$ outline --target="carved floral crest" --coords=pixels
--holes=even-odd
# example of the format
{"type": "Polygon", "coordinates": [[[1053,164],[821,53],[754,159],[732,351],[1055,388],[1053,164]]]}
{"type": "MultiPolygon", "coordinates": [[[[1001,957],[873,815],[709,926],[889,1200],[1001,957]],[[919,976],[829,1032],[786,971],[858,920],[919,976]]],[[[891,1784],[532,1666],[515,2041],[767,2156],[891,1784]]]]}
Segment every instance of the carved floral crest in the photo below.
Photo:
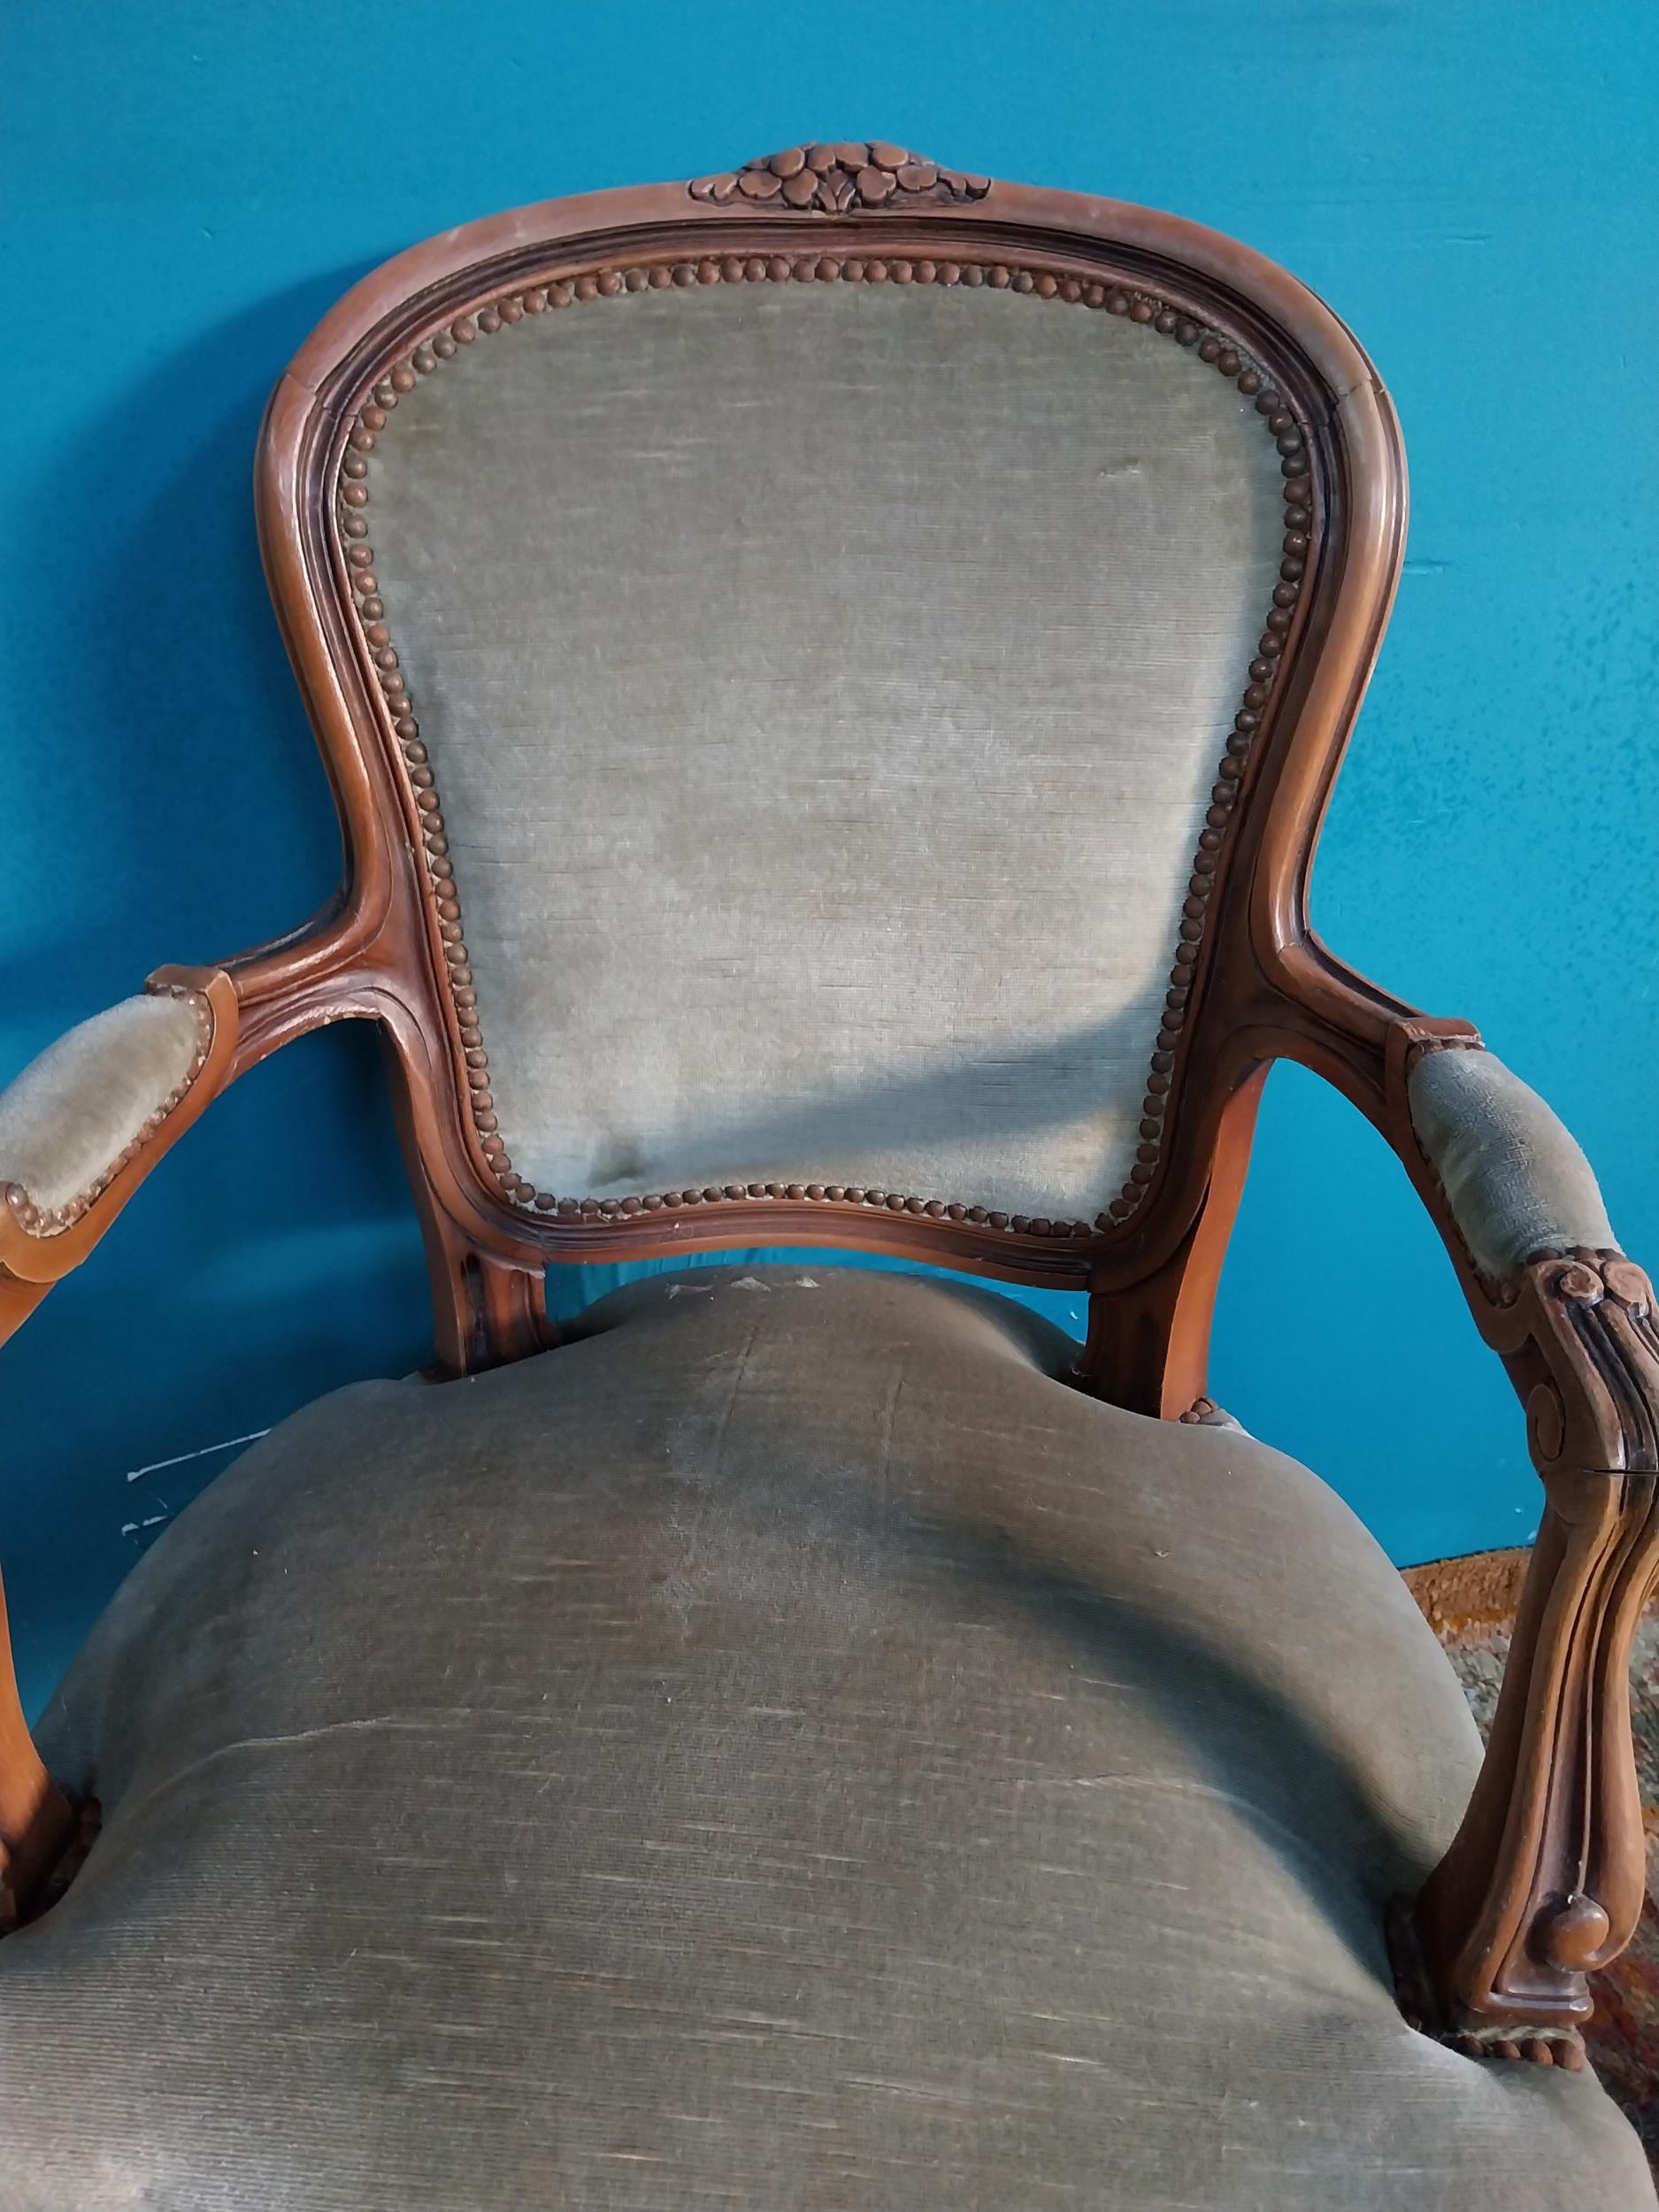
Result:
{"type": "Polygon", "coordinates": [[[978,200],[989,190],[988,179],[943,168],[932,161],[884,141],[812,143],[752,159],[740,171],[713,174],[695,180],[687,188],[695,199],[722,204],[738,201],[788,210],[841,213],[856,209],[895,209],[978,200]]]}

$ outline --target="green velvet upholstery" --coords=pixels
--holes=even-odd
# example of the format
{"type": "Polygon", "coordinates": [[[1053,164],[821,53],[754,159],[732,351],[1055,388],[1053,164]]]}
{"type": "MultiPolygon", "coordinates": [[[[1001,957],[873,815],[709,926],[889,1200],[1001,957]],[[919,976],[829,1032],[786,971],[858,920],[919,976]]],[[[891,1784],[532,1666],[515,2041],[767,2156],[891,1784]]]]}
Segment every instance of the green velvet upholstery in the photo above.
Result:
{"type": "Polygon", "coordinates": [[[391,636],[442,802],[502,1136],[521,1177],[557,1195],[601,1197],[754,1179],[864,1185],[1050,1217],[1094,1219],[1133,1163],[1143,1091],[1204,812],[1278,577],[1283,522],[1279,458],[1250,399],[1174,340],[1102,311],[987,288],[760,282],[621,294],[482,334],[399,399],[368,457],[364,518],[391,636]]]}
{"type": "Polygon", "coordinates": [[[42,1210],[62,1207],[106,1171],[189,1074],[204,1038],[193,1002],[164,995],[139,995],[98,1013],[63,1034],[0,1090],[0,1184],[15,1183],[42,1210]]]}
{"type": "Polygon", "coordinates": [[[1509,1280],[1532,1256],[1578,1248],[1618,1249],[1594,1171],[1579,1146],[1548,1104],[1495,1056],[1486,1050],[1455,1048],[1425,1053],[1414,1064],[1408,1078],[1409,1107],[1418,1142],[1440,1179],[1455,1220],[1478,1266],[1496,1281],[1509,1280]]]}
{"type": "Polygon", "coordinates": [[[1385,1898],[1420,1879],[1448,1839],[1479,1755],[1460,1690],[1396,1574],[1354,1517],[1309,1471],[1235,1431],[1151,1422],[1092,1402],[1057,1379],[1074,1348],[1009,1302],[915,1278],[799,1267],[657,1278],[593,1309],[577,1343],[469,1382],[362,1384],[312,1404],[224,1474],[135,1568],[65,1682],[42,1732],[54,1767],[105,1801],[106,1831],[63,1903],[0,1947],[0,2205],[7,2212],[1654,2212],[1637,2140],[1589,2074],[1472,2062],[1408,2030],[1394,2006],[1379,1931],[1385,1898]]]}

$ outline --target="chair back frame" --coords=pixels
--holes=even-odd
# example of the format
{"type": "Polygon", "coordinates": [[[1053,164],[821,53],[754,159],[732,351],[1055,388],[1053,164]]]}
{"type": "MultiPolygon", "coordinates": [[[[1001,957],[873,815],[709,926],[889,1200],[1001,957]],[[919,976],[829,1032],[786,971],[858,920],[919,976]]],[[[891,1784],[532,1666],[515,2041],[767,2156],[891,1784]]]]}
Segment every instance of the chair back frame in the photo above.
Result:
{"type": "Polygon", "coordinates": [[[461,227],[403,253],[362,280],[322,321],[276,387],[260,437],[255,482],[261,546],[273,598],[334,794],[344,843],[344,877],[335,900],[300,932],[228,965],[240,1004],[236,1073],[300,1031],[346,1016],[379,1018],[393,1048],[398,1119],[432,1264],[441,1365],[465,1372],[553,1342],[540,1285],[547,1263],[803,1243],[895,1255],[1038,1286],[1088,1290],[1094,1319],[1080,1379],[1124,1402],[1171,1414],[1199,1396],[1213,1286],[1244,1171],[1267,1039],[1328,1009],[1379,1056],[1387,1024],[1411,1012],[1326,961],[1307,926],[1307,879],[1318,826],[1388,613],[1402,555],[1407,501],[1402,449],[1388,398],[1349,333],[1308,289],[1251,250],[1183,219],[1124,204],[965,176],[879,143],[794,149],[719,176],[556,200],[461,227]],[[1251,397],[1282,458],[1286,527],[1283,568],[1212,790],[1147,1082],[1139,1154],[1121,1192],[1093,1222],[1010,1217],[933,1195],[819,1186],[736,1185],[588,1202],[537,1191],[517,1173],[497,1125],[440,801],[377,590],[363,460],[400,397],[463,345],[492,342],[503,325],[643,288],[776,281],[984,284],[1030,294],[1032,312],[1102,311],[1147,325],[1147,343],[1189,347],[1251,397]]]}

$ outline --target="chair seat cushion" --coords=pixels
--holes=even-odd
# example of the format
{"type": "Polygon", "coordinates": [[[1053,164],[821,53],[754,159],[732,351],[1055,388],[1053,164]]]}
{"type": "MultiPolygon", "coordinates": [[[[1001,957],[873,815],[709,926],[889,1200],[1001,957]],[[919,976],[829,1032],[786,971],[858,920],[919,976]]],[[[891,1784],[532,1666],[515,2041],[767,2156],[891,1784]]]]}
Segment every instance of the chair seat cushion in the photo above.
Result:
{"type": "Polygon", "coordinates": [[[133,1571],[65,1681],[43,1732],[55,1770],[104,1801],[105,1831],[63,1902],[0,1947],[0,2206],[7,2212],[666,2212],[667,2208],[1274,2212],[1650,2212],[1655,2201],[1635,2139],[1589,2074],[1470,2061],[1408,2030],[1393,2004],[1379,1925],[1386,1898],[1421,1879],[1451,1834],[1479,1751],[1452,1674],[1388,1561],[1328,1488],[1240,1432],[1151,1422],[1091,1402],[1057,1379],[1073,1347],[1007,1300],[895,1273],[792,1268],[657,1277],[593,1308],[573,1344],[476,1380],[362,1384],[312,1404],[223,1474],[133,1571]]]}

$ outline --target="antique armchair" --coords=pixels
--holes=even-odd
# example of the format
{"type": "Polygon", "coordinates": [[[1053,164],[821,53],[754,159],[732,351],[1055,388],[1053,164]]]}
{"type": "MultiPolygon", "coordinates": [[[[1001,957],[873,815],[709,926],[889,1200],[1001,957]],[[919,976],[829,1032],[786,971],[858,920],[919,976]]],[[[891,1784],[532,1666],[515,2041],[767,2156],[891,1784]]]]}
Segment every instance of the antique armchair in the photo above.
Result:
{"type": "Polygon", "coordinates": [[[437,1311],[434,1373],[334,1394],[244,1455],[133,1570],[30,1740],[13,1689],[0,1702],[0,2204],[11,2208],[902,2206],[1652,2208],[1638,2144],[1582,2062],[1588,1976],[1631,1938],[1644,1885],[1624,1672],[1655,1561],[1659,1357],[1648,1280],[1619,1250],[1582,1153],[1466,1023],[1427,1018],[1345,968],[1310,932],[1306,888],[1316,833],[1388,612],[1406,526],[1405,464],[1387,396],[1338,319],[1255,252],[1161,212],[962,175],[882,143],[797,148],[725,175],[534,206],[445,233],[366,278],[325,319],[275,389],[257,454],[257,515],[273,598],[332,780],[346,852],[338,896],[292,936],[212,968],[173,968],[67,1035],[0,1094],[0,1317],[19,1324],[219,1091],[292,1037],[346,1017],[381,1025],[437,1311]],[[1333,1082],[1394,1148],[1517,1393],[1547,1502],[1494,1732],[1484,1756],[1450,1672],[1384,1555],[1322,1483],[1233,1425],[1206,1398],[1206,1330],[1265,1070],[1286,1056],[1333,1082]],[[657,1274],[555,1330],[543,1297],[549,1264],[763,1247],[867,1253],[1089,1297],[1081,1346],[994,1293],[928,1274],[792,1264],[657,1274]]]}

